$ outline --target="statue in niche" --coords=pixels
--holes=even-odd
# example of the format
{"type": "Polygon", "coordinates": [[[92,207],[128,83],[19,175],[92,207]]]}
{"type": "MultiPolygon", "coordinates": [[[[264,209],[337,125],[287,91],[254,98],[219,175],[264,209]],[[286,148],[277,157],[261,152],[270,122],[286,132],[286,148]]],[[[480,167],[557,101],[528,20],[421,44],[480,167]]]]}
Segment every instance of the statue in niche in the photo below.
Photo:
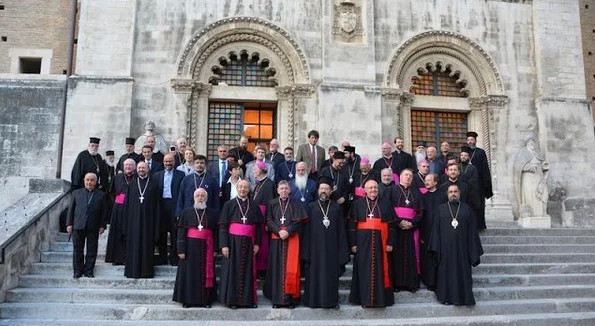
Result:
{"type": "Polygon", "coordinates": [[[530,138],[526,140],[524,147],[520,149],[515,158],[513,166],[513,213],[515,220],[526,217],[544,217],[548,216],[546,211],[549,194],[547,186],[547,181],[549,173],[549,164],[539,150],[534,139],[530,138]]]}
{"type": "Polygon", "coordinates": [[[145,132],[144,134],[138,137],[135,143],[135,151],[140,152],[145,143],[147,136],[151,136],[155,137],[155,146],[154,150],[155,152],[159,151],[164,154],[169,152],[168,144],[163,136],[154,132],[156,127],[153,121],[147,121],[144,126],[145,132]]]}
{"type": "Polygon", "coordinates": [[[334,6],[334,14],[333,33],[337,41],[349,43],[358,42],[363,42],[362,14],[362,10],[361,6],[357,5],[355,1],[351,0],[343,0],[334,6]]]}

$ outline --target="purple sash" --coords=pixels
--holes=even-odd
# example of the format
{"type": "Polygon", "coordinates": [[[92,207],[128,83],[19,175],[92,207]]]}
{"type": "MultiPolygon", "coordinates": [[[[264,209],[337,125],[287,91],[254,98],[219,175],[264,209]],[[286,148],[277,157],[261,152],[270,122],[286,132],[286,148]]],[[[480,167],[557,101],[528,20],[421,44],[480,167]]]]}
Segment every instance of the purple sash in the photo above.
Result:
{"type": "MultiPolygon", "coordinates": [[[[419,274],[421,273],[420,252],[419,229],[417,228],[413,230],[414,241],[414,245],[416,257],[416,265],[417,273],[419,274]]],[[[415,209],[404,207],[395,207],[394,209],[396,214],[398,218],[406,219],[407,220],[411,220],[415,217],[416,213],[415,209]]]]}
{"type": "Polygon", "coordinates": [[[214,272],[214,258],[213,237],[212,230],[208,229],[199,230],[198,228],[189,228],[187,231],[186,237],[190,238],[194,238],[206,240],[207,244],[206,257],[206,288],[213,288],[214,272]]]}
{"type": "Polygon", "coordinates": [[[394,173],[392,175],[392,180],[393,180],[395,184],[399,184],[400,179],[398,174],[394,173]]]}
{"type": "Polygon", "coordinates": [[[425,187],[420,187],[419,190],[422,194],[426,194],[428,191],[429,190],[425,187]]]}

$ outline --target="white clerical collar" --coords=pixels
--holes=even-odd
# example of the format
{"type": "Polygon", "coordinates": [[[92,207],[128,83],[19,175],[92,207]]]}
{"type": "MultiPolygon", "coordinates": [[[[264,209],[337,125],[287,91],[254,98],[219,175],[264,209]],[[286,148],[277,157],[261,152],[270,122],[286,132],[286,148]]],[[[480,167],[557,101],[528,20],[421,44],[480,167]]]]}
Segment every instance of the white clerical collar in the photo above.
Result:
{"type": "Polygon", "coordinates": [[[148,175],[144,176],[144,177],[140,175],[138,175],[140,179],[144,180],[145,179],[149,176],[148,175]]]}

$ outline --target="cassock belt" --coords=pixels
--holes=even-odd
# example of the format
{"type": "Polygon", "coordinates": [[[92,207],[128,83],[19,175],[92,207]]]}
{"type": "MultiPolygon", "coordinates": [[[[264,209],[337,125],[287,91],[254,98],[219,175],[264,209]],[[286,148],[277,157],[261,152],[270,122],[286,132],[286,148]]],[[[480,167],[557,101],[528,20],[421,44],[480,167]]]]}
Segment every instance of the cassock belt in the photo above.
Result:
{"type": "MultiPolygon", "coordinates": [[[[267,237],[262,237],[262,239],[259,251],[256,256],[256,260],[257,270],[262,271],[266,271],[268,267],[269,238],[267,237]]],[[[267,208],[266,204],[258,204],[259,208],[266,221],[266,208],[267,208]]],[[[266,235],[266,226],[264,222],[262,226],[261,225],[263,235],[266,235]]]]}
{"type": "Polygon", "coordinates": [[[214,283],[213,281],[214,279],[214,259],[213,236],[212,231],[208,229],[204,229],[200,230],[197,228],[192,227],[187,230],[186,237],[206,240],[207,245],[206,254],[206,288],[212,288],[214,283]]]}
{"type": "MultiPolygon", "coordinates": [[[[284,284],[285,284],[285,293],[290,295],[294,298],[300,298],[300,261],[299,256],[300,254],[299,249],[300,245],[299,240],[299,236],[296,232],[295,234],[289,236],[287,240],[288,240],[288,247],[286,263],[286,268],[284,284]]],[[[276,240],[280,240],[282,239],[275,234],[271,232],[271,239],[276,240]]],[[[286,231],[287,227],[283,226],[282,225],[281,229],[286,231]]]]}
{"type": "MultiPolygon", "coordinates": [[[[418,274],[422,273],[421,272],[420,250],[420,246],[419,229],[417,228],[413,231],[414,241],[414,245],[416,257],[416,269],[418,274]]],[[[395,207],[394,209],[397,216],[399,218],[410,220],[414,219],[416,215],[416,211],[414,209],[405,207],[395,207]]]]}
{"type": "Polygon", "coordinates": [[[117,195],[115,197],[115,203],[120,205],[124,205],[126,196],[126,193],[117,193],[117,195]]]}
{"type": "MultiPolygon", "coordinates": [[[[255,240],[255,231],[256,225],[250,225],[238,223],[231,223],[229,226],[229,234],[239,236],[243,236],[250,237],[254,246],[255,240]]],[[[254,288],[253,289],[253,297],[255,304],[257,301],[257,292],[256,269],[256,257],[252,252],[253,260],[253,270],[252,272],[254,288]]]]}
{"type": "Polygon", "coordinates": [[[375,230],[380,231],[381,235],[382,249],[383,270],[384,278],[384,288],[390,288],[392,287],[389,273],[388,254],[386,250],[388,239],[388,224],[384,223],[380,218],[366,218],[365,222],[357,222],[357,230],[375,230]]]}

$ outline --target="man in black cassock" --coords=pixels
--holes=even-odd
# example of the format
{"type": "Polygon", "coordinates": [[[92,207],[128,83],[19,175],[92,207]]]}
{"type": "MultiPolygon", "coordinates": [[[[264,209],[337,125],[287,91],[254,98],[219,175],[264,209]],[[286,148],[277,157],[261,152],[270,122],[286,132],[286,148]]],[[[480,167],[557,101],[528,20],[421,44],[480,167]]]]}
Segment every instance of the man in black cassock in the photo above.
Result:
{"type": "Polygon", "coordinates": [[[425,194],[427,192],[427,188],[425,186],[425,178],[428,174],[429,172],[429,162],[425,160],[421,160],[418,164],[417,166],[418,166],[417,172],[414,172],[412,183],[412,184],[414,188],[419,190],[421,194],[425,194]]]}
{"type": "Polygon", "coordinates": [[[321,177],[318,182],[318,199],[308,205],[308,220],[303,226],[303,237],[301,241],[301,247],[300,255],[305,264],[305,276],[304,291],[302,301],[306,306],[313,308],[339,308],[339,280],[341,268],[348,263],[350,259],[344,218],[340,206],[330,198],[333,183],[332,179],[321,177]]]}
{"type": "MultiPolygon", "coordinates": [[[[177,233],[177,253],[179,260],[173,296],[173,301],[182,303],[184,308],[200,306],[209,308],[217,299],[214,257],[215,244],[214,239],[214,232],[216,232],[219,218],[215,209],[206,207],[206,203],[208,195],[206,190],[199,188],[194,193],[195,205],[185,209],[179,219],[177,233]]],[[[167,154],[163,160],[167,160],[167,154]]]]}
{"type": "Polygon", "coordinates": [[[390,204],[385,200],[378,197],[378,186],[375,180],[369,180],[365,185],[366,197],[357,199],[353,204],[350,216],[348,237],[351,250],[354,255],[352,281],[349,301],[353,304],[358,304],[364,307],[382,307],[389,306],[394,303],[394,299],[390,275],[390,269],[388,255],[393,251],[395,214],[390,204]]]}
{"type": "Polygon", "coordinates": [[[393,170],[397,168],[396,161],[393,156],[391,151],[392,147],[389,142],[384,142],[381,146],[382,157],[375,161],[373,166],[373,170],[374,170],[379,174],[381,174],[381,171],[386,168],[389,168],[393,170]]]}
{"type": "Polygon", "coordinates": [[[223,256],[220,281],[220,302],[232,308],[245,307],[257,308],[256,262],[255,257],[259,250],[262,234],[261,226],[264,220],[259,208],[248,196],[250,191],[250,183],[246,180],[241,180],[236,184],[238,196],[225,203],[220,214],[219,225],[219,245],[223,256]]]}
{"type": "MultiPolygon", "coordinates": [[[[103,190],[106,194],[108,212],[109,210],[111,212],[113,206],[115,193],[115,184],[116,168],[114,158],[114,152],[115,151],[111,150],[106,151],[106,156],[104,160],[104,164],[106,169],[106,185],[103,190]]],[[[110,221],[105,221],[108,223],[110,221]]]]}
{"type": "Polygon", "coordinates": [[[416,161],[414,157],[410,154],[404,151],[404,139],[401,137],[396,137],[394,140],[396,150],[392,154],[394,158],[393,167],[394,165],[393,172],[399,175],[403,169],[408,168],[415,171],[416,165],[416,161]]]}
{"type": "Polygon", "coordinates": [[[352,185],[353,198],[361,197],[365,197],[364,188],[364,184],[369,180],[374,180],[378,183],[381,183],[380,177],[380,173],[372,169],[370,164],[370,160],[366,157],[362,157],[360,160],[360,166],[358,171],[356,171],[352,185]]]}
{"type": "Polygon", "coordinates": [[[113,263],[113,265],[121,265],[125,263],[126,251],[126,240],[125,236],[127,219],[125,209],[126,197],[128,189],[134,178],[136,166],[134,159],[126,159],[123,163],[123,172],[116,175],[114,182],[115,195],[114,200],[114,205],[111,212],[109,231],[105,259],[106,263],[113,263]]]}
{"type": "Polygon", "coordinates": [[[141,155],[136,153],[134,150],[135,149],[134,144],[135,146],[136,139],[127,137],[125,141],[125,149],[126,153],[122,155],[119,159],[116,169],[118,173],[123,171],[123,167],[124,161],[128,159],[132,159],[137,163],[142,159],[141,155]]]}
{"type": "MultiPolygon", "coordinates": [[[[252,199],[257,207],[260,211],[263,217],[267,215],[267,205],[277,194],[275,190],[275,184],[272,180],[268,178],[267,174],[269,166],[265,162],[256,160],[256,162],[252,167],[252,172],[256,181],[253,187],[252,199]]],[[[268,267],[269,237],[265,230],[266,222],[261,225],[263,235],[264,235],[260,244],[260,248],[259,252],[256,256],[256,266],[259,279],[264,279],[268,267]]]]}
{"type": "Polygon", "coordinates": [[[247,150],[248,140],[247,136],[241,136],[237,147],[231,148],[229,151],[229,153],[234,155],[238,163],[243,170],[244,174],[246,174],[246,164],[254,160],[254,156],[247,150]]]}
{"type": "Polygon", "coordinates": [[[185,176],[180,185],[180,192],[177,197],[177,201],[175,213],[175,217],[179,217],[184,209],[193,206],[193,193],[198,188],[204,188],[209,193],[207,203],[208,207],[217,209],[220,207],[219,200],[219,193],[220,191],[218,182],[211,174],[207,172],[207,158],[203,155],[197,155],[194,159],[194,165],[195,171],[185,176]]]}
{"type": "Polygon", "coordinates": [[[333,155],[333,160],[331,166],[323,168],[320,172],[320,176],[330,178],[333,182],[331,197],[332,200],[339,204],[343,211],[345,217],[347,201],[351,192],[350,189],[349,176],[346,169],[341,168],[345,163],[345,154],[340,151],[336,151],[333,155]]]}
{"type": "Polygon", "coordinates": [[[460,156],[460,176],[461,180],[467,183],[475,189],[479,189],[479,177],[477,169],[474,165],[470,164],[471,149],[466,146],[462,146],[460,156]]]}
{"type": "Polygon", "coordinates": [[[467,143],[471,150],[470,164],[476,167],[478,174],[478,180],[479,186],[477,189],[479,200],[478,206],[475,210],[478,214],[477,218],[478,220],[477,226],[479,230],[486,229],[485,218],[485,200],[493,197],[491,175],[486,153],[483,149],[476,147],[476,142],[478,134],[472,131],[466,134],[467,138],[467,143]]]}
{"type": "Polygon", "coordinates": [[[86,174],[90,172],[96,174],[98,178],[97,183],[97,190],[104,190],[107,186],[107,167],[98,151],[100,139],[95,137],[90,137],[89,140],[88,149],[79,153],[75,161],[71,174],[72,189],[78,189],[84,187],[84,178],[86,174]]]}
{"type": "Polygon", "coordinates": [[[460,194],[457,185],[451,185],[448,189],[449,201],[439,206],[428,250],[433,256],[438,266],[437,273],[436,293],[438,301],[444,304],[465,305],[475,305],[472,287],[472,267],[478,266],[480,262],[480,256],[484,254],[476,225],[476,219],[471,208],[466,204],[460,201],[460,194]]]}
{"type": "Polygon", "coordinates": [[[130,184],[126,196],[125,210],[126,222],[126,249],[125,276],[129,278],[152,278],[154,275],[154,265],[153,261],[154,249],[159,237],[159,228],[160,220],[159,216],[160,208],[160,203],[159,199],[160,195],[157,181],[151,178],[147,164],[144,162],[137,163],[137,175],[130,184]]]}
{"type": "Polygon", "coordinates": [[[396,224],[395,249],[393,252],[393,275],[394,289],[398,291],[403,290],[412,292],[416,292],[419,288],[419,277],[421,273],[421,262],[419,234],[419,228],[423,219],[423,209],[421,201],[421,193],[412,186],[413,172],[409,169],[403,169],[400,175],[400,183],[397,185],[396,194],[392,205],[396,214],[396,224]]]}
{"type": "Polygon", "coordinates": [[[460,200],[467,204],[475,211],[480,207],[479,201],[484,199],[479,199],[479,192],[477,191],[467,183],[461,180],[460,175],[459,165],[455,163],[450,163],[447,169],[447,175],[448,177],[438,188],[441,198],[441,203],[444,203],[448,201],[448,194],[447,190],[449,186],[454,184],[457,185],[460,193],[460,200]]]}
{"type": "Polygon", "coordinates": [[[68,233],[73,235],[73,260],[74,278],[77,279],[82,276],[94,278],[94,268],[97,254],[98,240],[99,235],[103,233],[105,229],[105,216],[107,211],[105,194],[101,191],[95,189],[97,181],[97,176],[91,172],[84,177],[84,188],[74,190],[72,194],[69,206],[66,224],[68,233]],[[86,244],[87,251],[86,255],[82,255],[86,244]]]}
{"type": "Polygon", "coordinates": [[[265,284],[263,290],[264,296],[272,301],[273,308],[292,307],[299,302],[301,297],[300,276],[300,237],[299,233],[302,223],[308,218],[301,202],[290,198],[290,189],[288,181],[282,180],[277,186],[278,198],[269,201],[266,214],[267,229],[271,237],[269,248],[268,266],[265,284]]]}
{"type": "Polygon", "coordinates": [[[425,188],[429,190],[421,197],[423,209],[423,216],[421,226],[420,240],[421,250],[421,279],[428,289],[433,291],[435,288],[436,280],[436,265],[432,257],[427,252],[428,246],[438,211],[438,207],[441,203],[441,195],[437,188],[439,178],[437,174],[430,173],[425,178],[425,188]]]}

